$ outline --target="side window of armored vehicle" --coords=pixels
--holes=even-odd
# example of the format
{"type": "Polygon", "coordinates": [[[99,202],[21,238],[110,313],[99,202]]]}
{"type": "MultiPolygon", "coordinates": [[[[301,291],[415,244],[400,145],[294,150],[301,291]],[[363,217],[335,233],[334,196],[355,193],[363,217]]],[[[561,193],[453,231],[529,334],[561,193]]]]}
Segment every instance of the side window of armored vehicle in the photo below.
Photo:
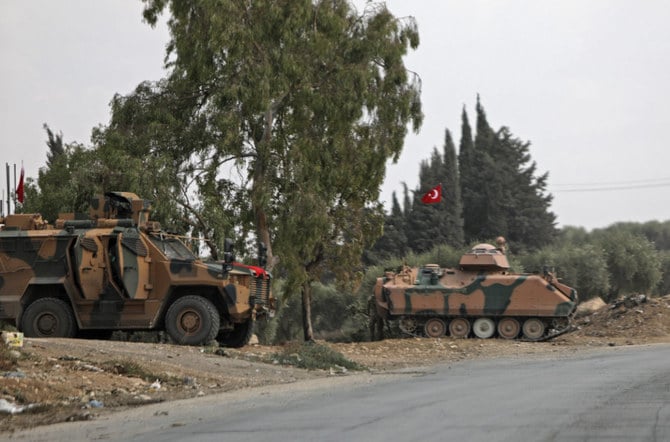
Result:
{"type": "Polygon", "coordinates": [[[180,240],[173,238],[163,238],[153,235],[150,237],[152,242],[169,259],[192,261],[198,259],[180,240]]]}

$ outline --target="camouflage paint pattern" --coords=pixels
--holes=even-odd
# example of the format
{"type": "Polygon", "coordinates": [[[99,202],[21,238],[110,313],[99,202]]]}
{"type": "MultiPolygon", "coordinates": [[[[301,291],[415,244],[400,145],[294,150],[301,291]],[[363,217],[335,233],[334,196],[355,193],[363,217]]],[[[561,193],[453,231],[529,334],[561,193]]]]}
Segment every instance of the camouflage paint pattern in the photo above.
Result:
{"type": "Polygon", "coordinates": [[[433,265],[416,268],[404,267],[397,272],[386,272],[385,276],[378,279],[374,291],[375,304],[378,315],[386,319],[408,319],[420,327],[433,318],[440,320],[446,325],[456,318],[465,318],[472,326],[477,318],[488,318],[497,324],[501,318],[511,318],[521,324],[528,318],[538,319],[548,330],[556,324],[566,325],[576,308],[577,294],[575,290],[559,282],[554,275],[548,272],[541,274],[516,274],[508,272],[509,266],[506,257],[500,249],[482,243],[463,256],[458,269],[446,269],[433,265]]]}
{"type": "Polygon", "coordinates": [[[47,297],[61,299],[70,306],[79,330],[96,329],[163,329],[166,312],[175,300],[188,294],[205,297],[217,310],[221,332],[233,330],[237,324],[245,324],[259,316],[273,313],[274,301],[270,289],[271,277],[263,268],[234,263],[206,263],[194,256],[179,239],[159,230],[157,223],[148,220],[149,204],[133,194],[114,192],[92,201],[89,220],[76,220],[73,214],[67,215],[52,227],[34,215],[12,215],[0,220],[0,271],[0,319],[21,327],[21,316],[35,300],[47,297]],[[130,218],[114,219],[100,217],[120,215],[130,218]]]}

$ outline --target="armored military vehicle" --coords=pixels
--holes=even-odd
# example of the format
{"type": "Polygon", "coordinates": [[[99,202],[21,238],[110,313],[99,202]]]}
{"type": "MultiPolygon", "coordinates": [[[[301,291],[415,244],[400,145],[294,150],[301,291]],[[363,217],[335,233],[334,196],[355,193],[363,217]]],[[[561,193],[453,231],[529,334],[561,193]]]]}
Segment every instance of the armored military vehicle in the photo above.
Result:
{"type": "Polygon", "coordinates": [[[111,192],[93,199],[88,215],[62,214],[53,226],[44,221],[39,214],[16,214],[0,219],[0,320],[14,324],[29,337],[74,337],[80,332],[96,331],[103,334],[116,330],[165,330],[176,343],[188,345],[201,345],[216,339],[224,346],[239,347],[249,343],[255,318],[271,315],[274,311],[274,300],[270,290],[271,276],[264,268],[264,249],[259,249],[259,266],[244,265],[235,261],[231,240],[226,240],[224,260],[219,262],[205,262],[196,257],[179,237],[164,232],[158,223],[150,220],[150,203],[131,193],[111,192]]]}
{"type": "Polygon", "coordinates": [[[497,334],[500,338],[511,339],[521,338],[536,341],[550,338],[568,330],[578,299],[576,291],[560,282],[552,272],[546,270],[541,274],[520,274],[510,273],[508,260],[504,252],[504,241],[501,237],[499,248],[489,244],[478,244],[460,258],[459,268],[441,268],[436,265],[428,265],[418,268],[402,267],[396,272],[388,272],[377,280],[374,290],[375,307],[378,315],[386,320],[398,320],[400,329],[407,334],[422,334],[435,338],[448,335],[458,338],[466,338],[472,334],[479,338],[490,338],[497,334]]]}

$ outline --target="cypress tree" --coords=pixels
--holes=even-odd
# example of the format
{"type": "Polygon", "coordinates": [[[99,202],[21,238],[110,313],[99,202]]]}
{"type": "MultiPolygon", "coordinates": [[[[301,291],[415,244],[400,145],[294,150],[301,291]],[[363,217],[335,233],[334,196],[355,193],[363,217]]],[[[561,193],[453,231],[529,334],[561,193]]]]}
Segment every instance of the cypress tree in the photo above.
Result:
{"type": "Polygon", "coordinates": [[[385,217],[384,226],[384,233],[376,242],[370,251],[366,251],[364,258],[365,265],[374,265],[379,263],[384,260],[394,257],[403,257],[408,251],[405,222],[406,224],[405,216],[398,200],[395,191],[392,194],[392,207],[390,213],[385,217]]]}
{"type": "Polygon", "coordinates": [[[476,107],[476,122],[477,132],[472,145],[468,144],[469,128],[464,112],[463,134],[466,136],[461,141],[461,151],[459,157],[463,202],[465,241],[469,242],[488,241],[499,235],[503,235],[518,248],[534,249],[550,243],[556,236],[555,215],[549,211],[552,196],[545,193],[548,174],[536,176],[537,168],[529,153],[529,144],[514,137],[506,126],[495,132],[488,123],[485,111],[478,95],[476,107]]]}
{"type": "Polygon", "coordinates": [[[557,234],[555,214],[549,210],[553,196],[546,193],[548,173],[537,176],[537,165],[531,158],[529,152],[530,143],[522,141],[512,135],[508,128],[502,127],[496,135],[496,143],[498,147],[498,151],[505,161],[505,187],[509,198],[500,205],[506,220],[507,228],[504,234],[510,242],[516,244],[518,248],[536,249],[551,243],[555,238],[557,234]]]}
{"type": "Polygon", "coordinates": [[[429,162],[425,160],[420,163],[419,186],[414,195],[411,215],[408,226],[412,231],[412,236],[409,242],[409,246],[414,252],[421,253],[430,250],[435,244],[439,244],[444,242],[446,238],[445,232],[443,230],[442,221],[444,217],[444,200],[438,203],[428,204],[421,202],[421,197],[431,189],[440,183],[439,178],[439,174],[442,168],[442,160],[438,151],[434,148],[429,162]]]}
{"type": "Polygon", "coordinates": [[[444,204],[440,205],[443,209],[442,231],[445,243],[457,248],[463,245],[464,236],[463,229],[463,220],[460,183],[455,146],[450,132],[447,128],[445,131],[445,142],[443,152],[441,178],[440,182],[443,184],[443,198],[444,204]]]}

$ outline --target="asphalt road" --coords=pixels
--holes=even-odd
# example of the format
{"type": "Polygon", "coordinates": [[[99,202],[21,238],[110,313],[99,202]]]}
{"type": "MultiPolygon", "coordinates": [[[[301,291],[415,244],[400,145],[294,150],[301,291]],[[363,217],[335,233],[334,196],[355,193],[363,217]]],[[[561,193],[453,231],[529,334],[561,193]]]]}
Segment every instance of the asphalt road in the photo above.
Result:
{"type": "Polygon", "coordinates": [[[576,352],[571,355],[534,357],[518,356],[511,358],[470,361],[393,375],[360,375],[230,393],[167,404],[159,404],[109,415],[95,421],[54,425],[14,434],[11,439],[52,441],[63,440],[221,441],[457,441],[580,441],[584,440],[649,441],[670,441],[670,345],[618,347],[576,352]]]}

